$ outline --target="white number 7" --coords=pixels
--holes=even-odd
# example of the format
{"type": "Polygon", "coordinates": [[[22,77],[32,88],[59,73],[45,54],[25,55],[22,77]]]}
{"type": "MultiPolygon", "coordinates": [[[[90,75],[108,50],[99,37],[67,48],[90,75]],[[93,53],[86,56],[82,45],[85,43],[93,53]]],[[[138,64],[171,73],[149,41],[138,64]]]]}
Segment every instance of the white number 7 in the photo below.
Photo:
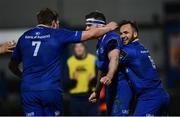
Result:
{"type": "Polygon", "coordinates": [[[41,43],[41,41],[32,41],[32,46],[35,46],[35,50],[34,51],[33,56],[37,56],[41,43]]]}

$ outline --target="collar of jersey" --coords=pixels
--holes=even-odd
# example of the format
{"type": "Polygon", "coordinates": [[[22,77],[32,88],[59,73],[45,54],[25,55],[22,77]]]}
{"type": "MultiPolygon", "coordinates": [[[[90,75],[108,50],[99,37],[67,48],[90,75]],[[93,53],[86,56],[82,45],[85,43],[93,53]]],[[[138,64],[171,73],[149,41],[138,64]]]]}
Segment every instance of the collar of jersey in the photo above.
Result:
{"type": "Polygon", "coordinates": [[[101,43],[102,42],[103,42],[106,36],[106,35],[107,34],[103,35],[101,43]]]}
{"type": "Polygon", "coordinates": [[[136,42],[140,40],[137,38],[131,42],[136,42]]]}
{"type": "Polygon", "coordinates": [[[49,28],[49,26],[42,24],[38,24],[37,27],[44,27],[49,28]]]}

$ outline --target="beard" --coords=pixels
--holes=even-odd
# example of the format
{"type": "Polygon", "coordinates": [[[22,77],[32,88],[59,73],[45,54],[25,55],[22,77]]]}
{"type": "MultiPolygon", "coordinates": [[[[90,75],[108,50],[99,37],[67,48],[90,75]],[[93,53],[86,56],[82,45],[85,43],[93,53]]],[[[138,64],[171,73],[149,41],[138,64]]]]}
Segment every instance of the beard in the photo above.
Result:
{"type": "Polygon", "coordinates": [[[133,35],[132,35],[128,43],[128,44],[132,42],[136,39],[137,39],[137,35],[136,37],[133,35]]]}

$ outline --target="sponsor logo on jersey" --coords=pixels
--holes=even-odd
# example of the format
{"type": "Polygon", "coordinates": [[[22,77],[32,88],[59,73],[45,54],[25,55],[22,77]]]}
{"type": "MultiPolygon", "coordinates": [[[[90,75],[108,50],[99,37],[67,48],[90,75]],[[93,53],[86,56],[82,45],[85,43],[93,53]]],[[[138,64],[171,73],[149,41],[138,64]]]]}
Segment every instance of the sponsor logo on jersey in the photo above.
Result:
{"type": "Polygon", "coordinates": [[[143,54],[149,53],[149,51],[145,50],[139,52],[143,54]]]}
{"type": "Polygon", "coordinates": [[[46,35],[40,35],[42,36],[37,35],[33,36],[35,35],[27,35],[26,34],[25,39],[39,39],[50,38],[50,34],[46,35]]]}

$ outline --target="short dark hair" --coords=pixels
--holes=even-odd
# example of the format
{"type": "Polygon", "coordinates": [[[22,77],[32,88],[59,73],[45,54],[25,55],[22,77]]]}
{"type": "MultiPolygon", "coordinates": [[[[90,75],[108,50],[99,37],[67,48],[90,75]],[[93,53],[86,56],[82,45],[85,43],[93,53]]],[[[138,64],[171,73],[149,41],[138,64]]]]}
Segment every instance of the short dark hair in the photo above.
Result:
{"type": "Polygon", "coordinates": [[[138,33],[139,31],[137,24],[135,21],[125,20],[124,20],[120,22],[119,27],[120,29],[123,25],[130,24],[133,29],[138,33]]]}
{"type": "Polygon", "coordinates": [[[85,16],[86,19],[90,18],[94,18],[99,20],[103,20],[106,24],[106,19],[104,14],[98,11],[94,11],[90,13],[85,16]]]}
{"type": "Polygon", "coordinates": [[[53,11],[48,8],[44,9],[42,9],[37,15],[37,19],[39,24],[51,25],[51,24],[53,20],[57,21],[58,19],[58,14],[54,11],[53,11]]]}

